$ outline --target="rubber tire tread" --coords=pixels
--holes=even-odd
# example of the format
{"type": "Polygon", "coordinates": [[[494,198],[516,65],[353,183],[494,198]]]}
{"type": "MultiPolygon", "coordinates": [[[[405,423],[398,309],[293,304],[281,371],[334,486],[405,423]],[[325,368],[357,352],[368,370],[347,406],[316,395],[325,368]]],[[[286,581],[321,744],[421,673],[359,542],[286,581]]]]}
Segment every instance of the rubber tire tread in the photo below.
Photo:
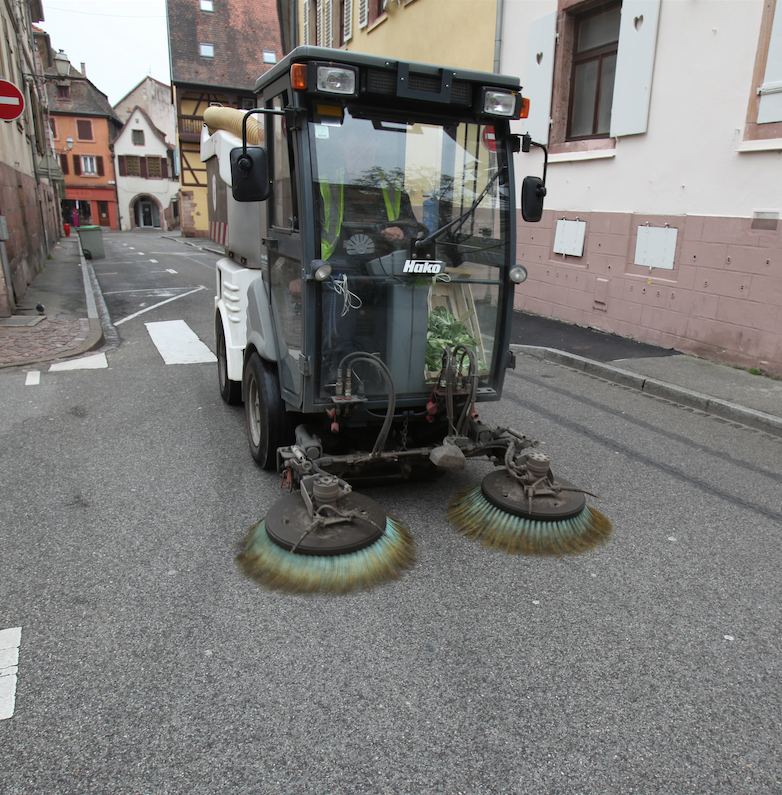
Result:
{"type": "Polygon", "coordinates": [[[293,428],[280,393],[279,378],[275,367],[264,360],[254,351],[246,362],[243,381],[245,401],[245,412],[248,441],[252,457],[263,469],[276,470],[277,460],[276,452],[279,447],[291,444],[294,438],[293,428]],[[260,420],[260,429],[258,446],[254,444],[251,429],[253,407],[251,397],[253,381],[257,386],[260,420]]]}

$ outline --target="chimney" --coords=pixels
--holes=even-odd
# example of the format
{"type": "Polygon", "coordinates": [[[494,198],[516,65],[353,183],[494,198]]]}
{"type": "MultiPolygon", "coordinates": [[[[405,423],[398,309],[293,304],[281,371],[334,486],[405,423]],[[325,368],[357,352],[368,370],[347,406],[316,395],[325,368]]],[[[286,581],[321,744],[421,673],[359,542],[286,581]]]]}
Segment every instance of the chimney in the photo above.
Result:
{"type": "Polygon", "coordinates": [[[85,64],[83,61],[81,64],[81,68],[80,70],[84,77],[86,77],[86,71],[85,64]]]}

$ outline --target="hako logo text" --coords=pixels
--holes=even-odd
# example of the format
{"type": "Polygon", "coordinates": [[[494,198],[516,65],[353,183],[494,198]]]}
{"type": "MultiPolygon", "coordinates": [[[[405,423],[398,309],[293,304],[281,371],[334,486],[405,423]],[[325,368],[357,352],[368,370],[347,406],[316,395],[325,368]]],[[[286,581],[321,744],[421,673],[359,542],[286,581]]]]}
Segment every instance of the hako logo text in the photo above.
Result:
{"type": "Polygon", "coordinates": [[[438,274],[440,273],[443,265],[442,261],[416,260],[406,260],[403,270],[403,273],[415,273],[438,274]]]}

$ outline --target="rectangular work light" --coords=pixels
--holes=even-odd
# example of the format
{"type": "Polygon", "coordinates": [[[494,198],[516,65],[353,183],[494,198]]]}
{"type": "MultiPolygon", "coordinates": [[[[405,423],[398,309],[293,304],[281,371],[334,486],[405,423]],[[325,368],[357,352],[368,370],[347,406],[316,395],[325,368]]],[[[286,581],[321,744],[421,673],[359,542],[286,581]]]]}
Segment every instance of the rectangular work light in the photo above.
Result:
{"type": "Polygon", "coordinates": [[[484,115],[504,117],[509,119],[514,118],[518,118],[521,107],[521,93],[493,88],[483,88],[482,95],[481,111],[484,115]]]}

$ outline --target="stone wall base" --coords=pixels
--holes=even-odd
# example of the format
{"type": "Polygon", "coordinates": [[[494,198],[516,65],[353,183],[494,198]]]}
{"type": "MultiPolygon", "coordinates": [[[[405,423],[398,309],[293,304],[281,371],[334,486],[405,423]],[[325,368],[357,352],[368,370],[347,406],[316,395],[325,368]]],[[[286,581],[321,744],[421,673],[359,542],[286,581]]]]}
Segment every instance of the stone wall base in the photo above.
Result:
{"type": "Polygon", "coordinates": [[[59,238],[60,232],[57,226],[56,196],[51,186],[46,183],[37,184],[35,178],[18,171],[0,162],[0,215],[5,216],[10,237],[5,243],[6,254],[10,276],[10,285],[6,279],[4,269],[0,269],[0,316],[8,316],[13,313],[14,305],[22,299],[29,285],[45,265],[47,255],[59,238]]]}
{"type": "Polygon", "coordinates": [[[517,261],[528,268],[529,278],[516,289],[514,308],[724,362],[782,377],[782,222],[755,229],[751,218],[696,216],[654,216],[626,213],[565,213],[547,210],[540,224],[526,224],[518,217],[517,261]],[[638,229],[646,226],[677,229],[672,269],[635,265],[638,229]],[[582,257],[553,253],[557,223],[561,219],[586,221],[586,233],[582,257]]]}

